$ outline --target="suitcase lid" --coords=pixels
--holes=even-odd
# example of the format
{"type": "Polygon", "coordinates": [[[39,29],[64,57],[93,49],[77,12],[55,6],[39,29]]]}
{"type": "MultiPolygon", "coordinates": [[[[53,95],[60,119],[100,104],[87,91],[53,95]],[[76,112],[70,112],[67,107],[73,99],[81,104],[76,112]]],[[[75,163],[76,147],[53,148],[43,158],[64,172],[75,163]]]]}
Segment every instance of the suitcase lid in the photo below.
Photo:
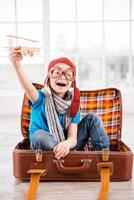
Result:
{"type": "MultiPolygon", "coordinates": [[[[118,143],[121,139],[122,119],[122,103],[121,94],[119,90],[115,88],[107,88],[105,89],[96,90],[84,91],[80,91],[81,95],[81,102],[80,106],[81,114],[81,118],[90,113],[94,113],[100,116],[102,120],[107,134],[110,140],[110,144],[114,147],[118,145],[118,143]]],[[[28,103],[28,99],[24,93],[23,105],[22,103],[21,122],[21,128],[22,134],[24,138],[29,138],[29,133],[30,115],[31,111],[30,107],[28,103]]],[[[35,83],[32,84],[39,90],[43,87],[43,85],[35,83]]]]}

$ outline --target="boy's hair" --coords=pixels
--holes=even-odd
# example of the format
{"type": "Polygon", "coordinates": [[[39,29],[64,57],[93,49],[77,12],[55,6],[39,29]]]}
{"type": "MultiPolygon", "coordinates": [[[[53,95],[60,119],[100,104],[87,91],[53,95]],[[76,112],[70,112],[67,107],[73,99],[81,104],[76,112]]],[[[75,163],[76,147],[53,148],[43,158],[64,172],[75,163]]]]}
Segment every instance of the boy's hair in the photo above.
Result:
{"type": "MultiPolygon", "coordinates": [[[[80,106],[80,92],[78,88],[76,86],[76,80],[74,80],[73,83],[74,90],[74,94],[70,109],[70,116],[73,117],[76,115],[79,110],[80,106]]],[[[72,68],[73,68],[74,71],[76,71],[76,67],[74,63],[72,61],[65,57],[62,57],[55,59],[50,62],[48,66],[48,72],[49,72],[51,68],[55,66],[55,65],[59,63],[63,63],[68,65],[72,68]]]]}

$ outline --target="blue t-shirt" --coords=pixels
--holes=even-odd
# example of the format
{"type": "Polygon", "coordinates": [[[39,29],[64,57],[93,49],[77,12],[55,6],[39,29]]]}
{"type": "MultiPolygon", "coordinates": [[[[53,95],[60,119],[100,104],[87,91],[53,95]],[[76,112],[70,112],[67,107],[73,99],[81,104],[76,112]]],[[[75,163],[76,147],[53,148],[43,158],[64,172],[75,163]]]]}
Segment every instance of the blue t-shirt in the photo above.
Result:
{"type": "MultiPolygon", "coordinates": [[[[33,103],[29,100],[29,104],[31,108],[30,124],[29,128],[30,134],[30,140],[32,137],[33,133],[39,129],[42,129],[48,132],[49,132],[49,129],[46,117],[45,108],[45,94],[41,91],[39,89],[38,93],[39,95],[37,100],[33,103]]],[[[71,123],[78,124],[79,124],[80,120],[80,111],[78,111],[78,114],[77,112],[76,116],[71,119],[71,123]]],[[[63,127],[63,116],[62,114],[58,114],[58,117],[62,127],[63,127]]]]}

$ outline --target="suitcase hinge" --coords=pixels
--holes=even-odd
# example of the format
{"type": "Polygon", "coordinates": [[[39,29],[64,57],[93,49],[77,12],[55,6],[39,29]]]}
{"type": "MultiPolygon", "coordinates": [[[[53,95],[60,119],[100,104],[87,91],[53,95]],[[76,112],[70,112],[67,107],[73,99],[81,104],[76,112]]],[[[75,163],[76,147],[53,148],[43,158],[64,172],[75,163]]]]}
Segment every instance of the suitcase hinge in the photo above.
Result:
{"type": "Polygon", "coordinates": [[[37,149],[35,150],[36,160],[37,162],[41,162],[42,160],[42,150],[41,149],[37,149]]]}
{"type": "Polygon", "coordinates": [[[108,162],[109,158],[109,152],[111,152],[107,149],[103,149],[102,152],[102,160],[103,162],[97,164],[98,173],[100,176],[101,168],[110,168],[110,175],[112,175],[113,171],[113,163],[112,162],[108,162]]]}

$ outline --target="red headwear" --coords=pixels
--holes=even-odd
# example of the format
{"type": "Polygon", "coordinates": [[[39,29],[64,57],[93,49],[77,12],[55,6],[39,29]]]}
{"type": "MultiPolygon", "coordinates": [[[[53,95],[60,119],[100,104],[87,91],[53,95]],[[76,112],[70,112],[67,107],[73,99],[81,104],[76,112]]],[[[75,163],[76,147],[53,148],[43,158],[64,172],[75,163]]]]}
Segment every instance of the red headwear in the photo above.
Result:
{"type": "MultiPolygon", "coordinates": [[[[73,99],[71,105],[70,112],[70,116],[73,117],[76,115],[79,109],[80,105],[80,92],[78,88],[76,86],[76,80],[74,80],[73,84],[74,90],[74,94],[73,99]]],[[[76,67],[74,63],[72,61],[65,57],[60,57],[60,58],[52,60],[49,64],[48,67],[48,72],[49,72],[51,68],[55,66],[55,65],[59,63],[63,63],[68,65],[76,71],[76,67]]]]}

